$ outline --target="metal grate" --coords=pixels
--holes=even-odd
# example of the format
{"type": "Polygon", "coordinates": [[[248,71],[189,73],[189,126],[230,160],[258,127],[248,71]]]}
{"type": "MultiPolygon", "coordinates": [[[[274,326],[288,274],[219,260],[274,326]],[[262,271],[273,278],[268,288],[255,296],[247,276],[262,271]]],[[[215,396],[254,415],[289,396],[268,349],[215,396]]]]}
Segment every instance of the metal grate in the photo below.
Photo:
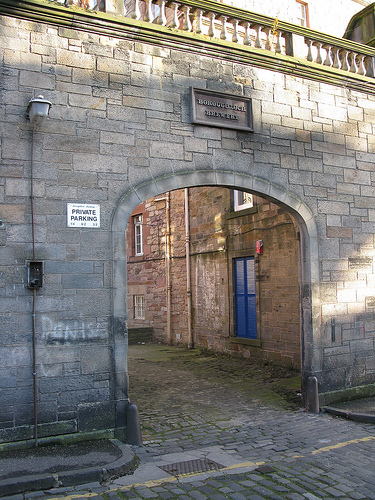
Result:
{"type": "Polygon", "coordinates": [[[206,458],[201,459],[197,459],[160,466],[161,469],[170,474],[175,476],[187,474],[198,473],[221,469],[225,467],[217,463],[206,458]]]}

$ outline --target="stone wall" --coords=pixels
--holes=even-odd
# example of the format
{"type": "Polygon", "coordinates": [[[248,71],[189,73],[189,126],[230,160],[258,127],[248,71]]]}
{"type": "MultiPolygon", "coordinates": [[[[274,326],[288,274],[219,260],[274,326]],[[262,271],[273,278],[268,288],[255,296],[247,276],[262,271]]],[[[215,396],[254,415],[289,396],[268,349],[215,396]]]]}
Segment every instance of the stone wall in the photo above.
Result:
{"type": "Polygon", "coordinates": [[[27,262],[33,259],[30,196],[31,161],[33,157],[35,245],[35,259],[44,263],[44,287],[36,292],[37,396],[41,435],[114,429],[124,431],[127,399],[126,224],[136,205],[154,196],[177,188],[212,185],[244,189],[277,202],[294,216],[300,235],[303,374],[318,376],[321,392],[375,382],[374,330],[374,236],[375,232],[374,187],[375,142],[374,137],[375,98],[365,77],[357,77],[367,91],[348,90],[343,79],[343,86],[329,85],[263,69],[227,54],[222,61],[219,48],[230,42],[213,41],[199,53],[160,44],[154,39],[140,44],[135,34],[105,15],[99,23],[88,13],[87,29],[70,29],[62,24],[1,16],[1,122],[0,234],[1,324],[1,372],[3,388],[0,404],[2,441],[32,437],[33,409],[32,335],[33,291],[27,288],[27,262]],[[252,97],[254,133],[191,124],[189,94],[191,86],[252,97]],[[67,228],[67,203],[93,203],[101,205],[100,228],[67,228]],[[40,94],[52,102],[50,117],[35,133],[24,115],[30,98],[40,94]]]}
{"type": "Polygon", "coordinates": [[[196,342],[211,349],[229,352],[235,351],[247,357],[256,356],[297,367],[301,367],[301,339],[299,265],[299,252],[296,229],[290,216],[282,208],[259,197],[255,197],[255,208],[237,212],[233,211],[230,191],[217,188],[191,188],[191,236],[194,331],[196,342]],[[236,330],[233,299],[234,290],[233,259],[240,257],[255,257],[256,266],[257,300],[257,341],[249,340],[236,337],[236,330]],[[261,256],[256,254],[256,240],[262,240],[264,252],[261,256]]]}
{"type": "Polygon", "coordinates": [[[171,320],[172,341],[187,344],[187,324],[186,283],[184,194],[183,190],[177,190],[170,193],[163,193],[138,206],[133,212],[132,216],[138,213],[143,213],[144,219],[144,255],[137,257],[131,255],[133,223],[131,217],[127,226],[128,244],[128,269],[127,273],[128,293],[128,325],[132,328],[138,326],[153,326],[154,341],[169,342],[167,331],[167,288],[166,265],[167,197],[170,222],[170,254],[171,320]],[[145,300],[145,319],[135,319],[133,312],[133,297],[137,294],[143,295],[145,300]]]}

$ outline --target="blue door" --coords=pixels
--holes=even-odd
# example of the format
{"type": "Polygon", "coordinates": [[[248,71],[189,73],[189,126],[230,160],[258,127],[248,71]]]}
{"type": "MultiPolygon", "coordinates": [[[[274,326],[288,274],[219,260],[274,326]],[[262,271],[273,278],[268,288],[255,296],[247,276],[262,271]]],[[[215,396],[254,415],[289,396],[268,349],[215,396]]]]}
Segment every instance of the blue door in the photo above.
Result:
{"type": "Polygon", "coordinates": [[[251,339],[257,339],[256,316],[255,261],[253,257],[248,257],[246,258],[239,258],[234,260],[235,295],[236,336],[251,339]]]}

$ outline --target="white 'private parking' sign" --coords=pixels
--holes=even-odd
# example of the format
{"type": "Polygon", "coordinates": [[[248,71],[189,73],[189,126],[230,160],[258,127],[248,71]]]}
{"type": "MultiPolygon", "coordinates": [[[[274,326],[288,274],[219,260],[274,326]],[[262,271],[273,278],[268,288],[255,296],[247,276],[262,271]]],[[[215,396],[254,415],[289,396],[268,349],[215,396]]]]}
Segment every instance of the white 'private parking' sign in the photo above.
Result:
{"type": "Polygon", "coordinates": [[[88,204],[79,204],[67,203],[67,227],[77,227],[96,228],[100,228],[100,205],[88,204]]]}

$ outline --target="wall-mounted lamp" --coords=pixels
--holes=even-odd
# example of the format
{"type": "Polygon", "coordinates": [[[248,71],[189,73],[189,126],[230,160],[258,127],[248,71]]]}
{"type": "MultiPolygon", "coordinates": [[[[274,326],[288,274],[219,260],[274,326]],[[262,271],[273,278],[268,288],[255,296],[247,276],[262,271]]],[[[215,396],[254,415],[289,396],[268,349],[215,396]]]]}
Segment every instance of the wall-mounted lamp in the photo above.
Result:
{"type": "Polygon", "coordinates": [[[41,125],[44,121],[47,116],[52,105],[52,103],[44,98],[41,94],[39,96],[30,100],[27,107],[26,114],[26,118],[30,120],[31,124],[34,126],[41,125]]]}

